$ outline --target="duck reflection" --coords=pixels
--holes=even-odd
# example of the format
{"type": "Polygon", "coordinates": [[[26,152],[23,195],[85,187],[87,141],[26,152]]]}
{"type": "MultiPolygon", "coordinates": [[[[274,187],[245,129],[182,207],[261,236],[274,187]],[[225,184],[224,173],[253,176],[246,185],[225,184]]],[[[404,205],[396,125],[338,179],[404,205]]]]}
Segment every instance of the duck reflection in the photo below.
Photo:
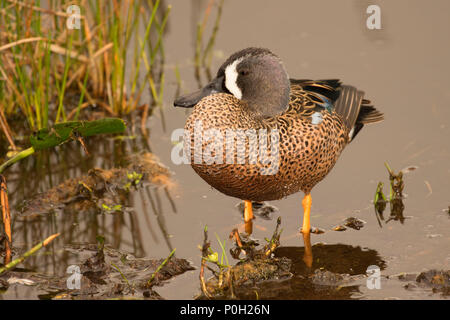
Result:
{"type": "Polygon", "coordinates": [[[240,299],[255,299],[255,291],[260,299],[279,299],[283,300],[312,299],[357,299],[361,292],[359,288],[365,281],[367,267],[371,265],[379,266],[381,271],[386,267],[385,263],[375,250],[342,244],[327,245],[323,244],[316,244],[311,247],[309,237],[304,237],[305,247],[280,247],[275,250],[275,258],[288,257],[292,262],[291,269],[292,277],[288,279],[264,281],[256,284],[251,289],[244,287],[235,287],[235,295],[240,299]],[[312,253],[314,251],[314,259],[312,253]]]}
{"type": "MultiPolygon", "coordinates": [[[[278,247],[274,252],[275,257],[279,258],[284,257],[290,259],[292,263],[290,271],[293,275],[290,279],[259,282],[251,291],[246,288],[235,288],[235,294],[240,299],[255,299],[255,288],[260,299],[353,299],[360,294],[359,286],[363,283],[366,275],[367,267],[373,265],[378,266],[382,271],[387,266],[376,250],[343,244],[319,244],[311,245],[311,233],[302,233],[303,247],[278,247]]],[[[244,223],[245,232],[250,235],[253,230],[253,219],[244,223]]],[[[239,205],[239,209],[243,209],[243,205],[239,205]]]]}

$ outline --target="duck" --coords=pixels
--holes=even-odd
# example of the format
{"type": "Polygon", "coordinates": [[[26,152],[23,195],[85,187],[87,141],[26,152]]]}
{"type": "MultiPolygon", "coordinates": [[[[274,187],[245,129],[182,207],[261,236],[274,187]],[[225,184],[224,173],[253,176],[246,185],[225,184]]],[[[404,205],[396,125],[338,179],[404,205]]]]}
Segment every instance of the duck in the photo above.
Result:
{"type": "Polygon", "coordinates": [[[184,126],[184,152],[195,172],[212,187],[224,194],[244,201],[244,219],[246,223],[254,219],[251,203],[278,200],[301,191],[305,194],[302,200],[303,214],[300,231],[305,235],[313,231],[310,220],[312,200],[311,193],[314,186],[325,178],[335,164],[345,147],[352,142],[365,125],[381,122],[385,116],[373,106],[370,101],[364,98],[365,93],[353,86],[344,84],[338,79],[315,80],[290,78],[281,59],[267,48],[249,47],[234,53],[220,66],[214,79],[201,89],[174,99],[174,107],[193,108],[184,126]]]}

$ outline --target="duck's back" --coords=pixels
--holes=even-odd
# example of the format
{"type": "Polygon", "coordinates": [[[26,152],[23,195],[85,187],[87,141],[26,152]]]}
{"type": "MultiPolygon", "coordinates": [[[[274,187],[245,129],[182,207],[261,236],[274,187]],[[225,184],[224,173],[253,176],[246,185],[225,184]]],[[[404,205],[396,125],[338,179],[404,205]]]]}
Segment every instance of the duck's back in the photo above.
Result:
{"type": "Polygon", "coordinates": [[[225,194],[242,199],[256,201],[276,200],[301,190],[307,194],[331,170],[345,146],[352,140],[365,123],[380,121],[383,116],[372,107],[367,105],[368,101],[362,99],[363,93],[350,86],[341,86],[338,80],[313,81],[309,80],[291,80],[291,92],[289,108],[282,114],[272,118],[260,119],[246,109],[245,103],[228,94],[215,94],[204,98],[195,107],[188,119],[185,128],[190,134],[191,143],[184,146],[190,147],[192,168],[210,185],[225,194]],[[268,153],[261,152],[266,144],[268,153]]]}

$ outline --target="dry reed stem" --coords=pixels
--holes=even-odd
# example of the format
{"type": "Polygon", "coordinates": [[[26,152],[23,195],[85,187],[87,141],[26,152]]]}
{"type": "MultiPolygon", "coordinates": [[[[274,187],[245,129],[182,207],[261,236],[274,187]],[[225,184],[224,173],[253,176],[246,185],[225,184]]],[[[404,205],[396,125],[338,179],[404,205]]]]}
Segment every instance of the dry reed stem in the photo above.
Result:
{"type": "Polygon", "coordinates": [[[8,264],[11,260],[11,246],[12,242],[11,227],[11,221],[7,191],[6,178],[2,175],[0,175],[0,202],[2,209],[2,215],[5,233],[6,237],[5,246],[5,254],[4,265],[8,264]]]}
{"type": "Polygon", "coordinates": [[[145,104],[141,107],[143,107],[143,111],[141,117],[141,131],[143,135],[147,138],[148,138],[148,132],[146,127],[147,117],[148,117],[149,105],[147,104],[145,104]]]}
{"type": "Polygon", "coordinates": [[[12,149],[12,150],[16,151],[17,149],[17,148],[12,138],[10,129],[7,121],[2,108],[0,108],[0,125],[12,149]]]}
{"type": "Polygon", "coordinates": [[[37,41],[46,40],[46,38],[40,37],[30,37],[32,38],[27,38],[23,39],[13,42],[10,43],[0,47],[0,52],[20,44],[32,42],[37,41]]]}
{"type": "MultiPolygon", "coordinates": [[[[64,12],[60,12],[42,8],[34,6],[30,4],[29,4],[14,0],[6,0],[16,5],[17,5],[31,9],[34,11],[38,11],[42,13],[59,16],[62,17],[70,17],[71,15],[64,12]]],[[[85,17],[84,16],[80,14],[80,19],[85,19],[85,17]]]]}

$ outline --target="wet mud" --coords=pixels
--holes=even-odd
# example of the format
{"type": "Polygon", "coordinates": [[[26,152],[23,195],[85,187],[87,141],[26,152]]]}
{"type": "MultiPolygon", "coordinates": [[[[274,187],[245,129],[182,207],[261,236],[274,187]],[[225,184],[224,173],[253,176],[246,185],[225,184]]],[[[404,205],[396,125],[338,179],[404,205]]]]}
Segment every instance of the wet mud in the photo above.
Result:
{"type": "Polygon", "coordinates": [[[73,264],[75,272],[62,276],[52,276],[35,272],[31,270],[23,270],[17,269],[1,276],[2,290],[13,290],[19,286],[31,286],[39,299],[164,299],[157,292],[157,288],[163,285],[168,280],[195,268],[186,260],[173,257],[158,270],[165,259],[151,259],[137,258],[130,254],[102,245],[94,244],[90,245],[71,245],[64,248],[67,253],[76,257],[77,264],[73,264]],[[78,289],[76,279],[77,271],[79,276],[78,289]]]}

